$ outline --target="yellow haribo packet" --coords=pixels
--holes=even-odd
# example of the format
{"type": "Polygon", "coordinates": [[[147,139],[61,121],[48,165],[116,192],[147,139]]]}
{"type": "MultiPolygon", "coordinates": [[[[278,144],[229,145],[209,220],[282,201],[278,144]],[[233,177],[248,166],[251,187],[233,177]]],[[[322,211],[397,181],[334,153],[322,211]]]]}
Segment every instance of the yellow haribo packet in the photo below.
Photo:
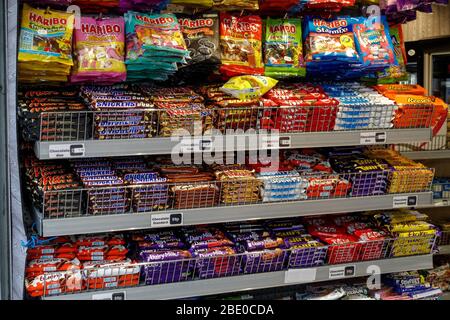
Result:
{"type": "Polygon", "coordinates": [[[244,76],[238,76],[232,78],[220,88],[221,91],[241,100],[248,100],[260,98],[276,85],[278,81],[272,78],[263,76],[253,75],[246,75],[244,76]]]}

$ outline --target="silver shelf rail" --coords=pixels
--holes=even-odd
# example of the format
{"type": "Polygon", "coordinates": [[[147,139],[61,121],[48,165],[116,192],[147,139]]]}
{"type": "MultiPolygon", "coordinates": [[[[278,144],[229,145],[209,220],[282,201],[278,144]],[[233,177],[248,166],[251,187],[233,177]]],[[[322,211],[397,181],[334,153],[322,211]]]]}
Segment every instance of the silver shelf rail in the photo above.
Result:
{"type": "Polygon", "coordinates": [[[164,137],[158,137],[142,139],[92,140],[62,141],[39,141],[35,143],[35,154],[39,159],[44,160],[55,158],[76,158],[107,157],[141,155],[152,155],[171,154],[177,146],[182,150],[195,150],[200,145],[207,143],[208,147],[204,151],[224,152],[269,149],[286,149],[340,146],[373,145],[380,145],[405,143],[413,141],[424,142],[431,140],[431,128],[406,128],[404,129],[379,129],[356,131],[338,131],[295,133],[280,133],[278,138],[273,135],[248,134],[193,137],[188,136],[192,142],[192,146],[180,145],[180,140],[164,137]],[[229,144],[218,141],[226,137],[234,137],[234,144],[229,144]],[[270,141],[261,138],[268,135],[270,141]],[[259,143],[254,143],[255,139],[259,143]]]}
{"type": "Polygon", "coordinates": [[[254,204],[235,206],[228,206],[178,210],[169,210],[158,212],[135,213],[72,217],[53,219],[44,218],[41,213],[35,212],[38,231],[43,236],[53,236],[108,232],[155,228],[189,225],[209,224],[257,219],[263,219],[304,216],[352,212],[394,209],[400,207],[407,207],[408,199],[412,199],[416,204],[411,206],[417,208],[433,206],[432,192],[419,192],[404,194],[390,194],[379,196],[328,199],[254,204]],[[165,224],[156,223],[165,220],[165,224]],[[178,218],[173,221],[172,217],[178,218]]]}

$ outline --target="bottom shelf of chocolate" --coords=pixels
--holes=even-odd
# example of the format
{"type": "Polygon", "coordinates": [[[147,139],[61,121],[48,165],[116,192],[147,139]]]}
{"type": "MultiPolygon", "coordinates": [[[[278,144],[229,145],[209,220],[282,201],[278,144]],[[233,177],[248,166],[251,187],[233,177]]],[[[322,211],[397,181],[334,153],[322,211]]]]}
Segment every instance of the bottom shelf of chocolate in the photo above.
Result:
{"type": "Polygon", "coordinates": [[[233,276],[242,274],[241,261],[241,257],[237,253],[234,242],[229,239],[222,231],[214,227],[199,227],[186,228],[184,231],[184,236],[195,261],[195,275],[201,279],[205,279],[228,276],[233,276]]]}
{"type": "Polygon", "coordinates": [[[26,141],[70,141],[90,139],[92,136],[92,118],[87,111],[87,106],[79,96],[79,90],[76,88],[45,88],[44,90],[26,89],[20,91],[18,103],[19,109],[19,122],[23,139],[26,141]]]}
{"type": "Polygon", "coordinates": [[[220,200],[222,204],[231,205],[255,203],[260,202],[260,190],[261,182],[256,177],[253,171],[247,169],[241,165],[214,165],[215,175],[217,180],[220,184],[221,190],[221,198],[220,200]]]}
{"type": "Polygon", "coordinates": [[[397,151],[386,149],[373,149],[366,150],[366,153],[369,157],[383,161],[388,164],[389,176],[388,193],[403,193],[427,191],[430,190],[434,175],[434,170],[427,167],[420,163],[415,162],[401,155],[397,151]]]}
{"type": "Polygon", "coordinates": [[[205,171],[200,167],[169,165],[162,165],[158,167],[162,176],[167,179],[170,186],[171,207],[175,209],[186,209],[193,208],[212,207],[218,205],[220,190],[217,184],[214,180],[214,176],[212,173],[205,171]]]}
{"type": "Polygon", "coordinates": [[[355,197],[364,196],[373,196],[385,194],[387,190],[388,178],[388,172],[384,163],[376,159],[370,159],[359,150],[341,149],[337,149],[330,152],[330,163],[334,171],[340,174],[341,177],[350,181],[352,185],[350,195],[355,197]]]}
{"type": "Polygon", "coordinates": [[[33,156],[29,156],[24,159],[25,184],[31,195],[31,199],[33,206],[41,212],[46,219],[77,216],[80,215],[84,207],[84,203],[82,199],[82,193],[74,191],[73,189],[81,188],[81,184],[78,178],[65,163],[61,162],[47,161],[40,161],[33,156]],[[66,192],[63,190],[69,190],[66,192]]]}
{"type": "Polygon", "coordinates": [[[71,162],[75,172],[78,174],[85,188],[87,188],[88,208],[87,213],[91,215],[96,215],[119,214],[128,212],[130,208],[129,198],[127,196],[127,190],[123,182],[109,160],[103,160],[92,159],[88,160],[75,160],[71,162]]]}
{"type": "Polygon", "coordinates": [[[190,251],[186,250],[186,246],[179,236],[172,230],[167,230],[163,231],[150,233],[139,232],[135,233],[130,238],[134,242],[137,261],[144,263],[141,267],[141,278],[144,283],[148,285],[177,282],[189,280],[193,277],[194,267],[194,262],[190,251]]]}

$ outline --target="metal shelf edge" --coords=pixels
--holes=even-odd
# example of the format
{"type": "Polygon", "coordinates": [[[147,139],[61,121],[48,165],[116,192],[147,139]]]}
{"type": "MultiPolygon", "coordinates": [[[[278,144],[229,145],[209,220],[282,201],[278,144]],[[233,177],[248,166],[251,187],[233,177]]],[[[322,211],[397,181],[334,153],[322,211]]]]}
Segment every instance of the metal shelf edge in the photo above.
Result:
{"type": "Polygon", "coordinates": [[[401,154],[413,160],[431,160],[446,159],[450,159],[450,150],[434,150],[430,151],[417,151],[405,152],[401,152],[401,154]]]}
{"type": "MultiPolygon", "coordinates": [[[[84,158],[106,156],[158,155],[161,154],[171,154],[172,150],[179,144],[180,139],[174,139],[170,138],[156,138],[124,140],[96,140],[74,141],[62,141],[46,142],[40,141],[35,143],[35,153],[38,158],[42,160],[50,159],[49,151],[50,145],[77,145],[82,144],[85,149],[85,154],[72,157],[75,158],[84,158]]],[[[386,141],[380,144],[392,144],[414,142],[427,142],[431,140],[431,129],[427,128],[419,128],[415,129],[378,129],[363,131],[338,131],[303,133],[281,133],[280,138],[290,137],[290,145],[287,147],[280,146],[279,149],[320,147],[361,145],[361,134],[371,132],[386,132],[386,141]]],[[[230,135],[235,137],[235,145],[230,146],[220,143],[214,147],[216,152],[236,151],[265,149],[249,140],[238,139],[249,135],[246,134],[242,135],[230,135]]],[[[195,138],[210,138],[214,140],[216,137],[206,137],[192,137],[195,138]]]]}
{"type": "Polygon", "coordinates": [[[397,194],[368,197],[342,198],[319,200],[283,202],[236,206],[163,211],[153,212],[82,217],[55,219],[43,219],[41,215],[37,214],[37,223],[42,226],[42,236],[54,236],[134,230],[151,228],[151,219],[153,215],[183,213],[183,225],[209,224],[257,219],[263,219],[306,216],[311,215],[326,214],[393,209],[393,198],[399,196],[417,196],[417,204],[416,208],[433,206],[432,192],[421,192],[423,193],[397,194]]]}
{"type": "Polygon", "coordinates": [[[289,271],[282,271],[227,277],[213,279],[189,281],[159,285],[133,287],[129,288],[119,288],[111,290],[73,294],[44,298],[47,300],[88,300],[95,299],[95,295],[104,295],[122,292],[126,292],[126,299],[133,300],[145,300],[156,299],[160,300],[173,299],[179,299],[191,297],[212,295],[232,292],[245,291],[300,284],[329,281],[330,269],[348,266],[354,266],[355,270],[354,275],[342,278],[340,280],[350,278],[368,276],[372,274],[373,266],[378,267],[381,274],[416,270],[431,269],[433,266],[432,254],[427,255],[422,255],[352,263],[337,265],[324,266],[315,268],[295,269],[290,270],[315,270],[315,276],[313,280],[304,279],[300,276],[297,281],[292,281],[286,282],[286,273],[289,271]]]}

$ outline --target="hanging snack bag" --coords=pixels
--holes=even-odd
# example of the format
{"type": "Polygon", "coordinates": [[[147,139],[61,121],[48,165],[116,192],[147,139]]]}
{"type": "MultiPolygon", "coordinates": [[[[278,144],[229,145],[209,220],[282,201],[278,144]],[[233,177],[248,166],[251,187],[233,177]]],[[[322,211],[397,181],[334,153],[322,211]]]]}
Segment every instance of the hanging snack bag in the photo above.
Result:
{"type": "Polygon", "coordinates": [[[356,42],[356,46],[364,67],[369,69],[371,71],[379,71],[387,68],[391,65],[396,65],[397,63],[395,56],[391,39],[389,32],[389,28],[386,17],[382,16],[379,23],[371,23],[373,20],[364,17],[352,18],[350,19],[354,20],[353,26],[356,42]]]}
{"type": "Polygon", "coordinates": [[[405,45],[402,30],[401,23],[396,25],[390,26],[389,31],[394,50],[394,52],[398,65],[391,65],[384,71],[377,73],[378,83],[393,83],[407,80],[406,64],[407,60],[405,49],[405,45]]]}
{"type": "Polygon", "coordinates": [[[306,71],[304,66],[302,46],[301,23],[301,19],[274,19],[268,18],[266,22],[265,45],[265,75],[276,78],[298,76],[305,76],[306,71]]]}
{"type": "Polygon", "coordinates": [[[175,5],[192,6],[206,8],[211,8],[213,5],[213,0],[171,0],[170,3],[175,5]]]}
{"type": "Polygon", "coordinates": [[[18,56],[19,68],[19,80],[34,81],[67,81],[67,77],[70,73],[70,69],[73,65],[72,54],[72,37],[74,25],[74,14],[53,10],[42,10],[33,8],[24,3],[19,46],[19,52],[18,56]]]}
{"type": "Polygon", "coordinates": [[[259,0],[212,0],[213,4],[213,9],[220,10],[258,10],[259,8],[259,0]]]}
{"type": "Polygon", "coordinates": [[[262,61],[262,19],[258,16],[236,16],[226,13],[221,13],[220,18],[220,31],[221,37],[220,42],[222,63],[221,72],[227,76],[232,76],[244,74],[253,74],[264,75],[264,67],[262,61]]]}
{"type": "Polygon", "coordinates": [[[221,91],[233,96],[234,97],[241,100],[248,100],[257,99],[261,97],[276,85],[279,82],[276,80],[268,77],[260,76],[238,76],[232,78],[220,88],[221,91]]]}
{"type": "Polygon", "coordinates": [[[126,67],[124,61],[124,53],[125,49],[124,38],[124,21],[122,17],[114,18],[102,18],[98,19],[91,17],[81,17],[81,28],[75,30],[75,55],[77,57],[73,74],[70,81],[75,82],[95,81],[99,83],[112,84],[118,82],[126,81],[126,67]]]}

